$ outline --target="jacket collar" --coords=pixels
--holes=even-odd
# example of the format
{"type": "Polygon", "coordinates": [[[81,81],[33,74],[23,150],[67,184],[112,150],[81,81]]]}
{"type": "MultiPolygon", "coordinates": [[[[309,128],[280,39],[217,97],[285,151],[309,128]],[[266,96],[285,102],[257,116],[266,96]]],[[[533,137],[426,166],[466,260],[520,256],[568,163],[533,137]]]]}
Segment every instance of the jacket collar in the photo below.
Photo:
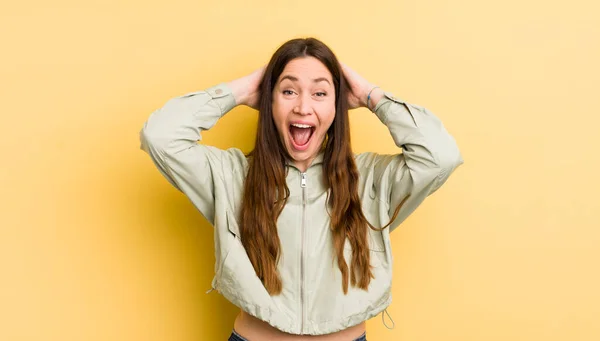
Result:
{"type": "MultiPolygon", "coordinates": [[[[308,199],[318,196],[323,193],[326,189],[324,181],[322,167],[318,167],[324,162],[324,151],[320,151],[305,172],[306,180],[306,194],[308,199]]],[[[294,165],[292,160],[286,160],[286,165],[287,169],[286,176],[286,180],[290,194],[290,199],[294,200],[300,200],[295,198],[301,198],[303,193],[301,185],[302,176],[302,172],[294,165]],[[291,167],[294,171],[289,171],[291,167]]]]}

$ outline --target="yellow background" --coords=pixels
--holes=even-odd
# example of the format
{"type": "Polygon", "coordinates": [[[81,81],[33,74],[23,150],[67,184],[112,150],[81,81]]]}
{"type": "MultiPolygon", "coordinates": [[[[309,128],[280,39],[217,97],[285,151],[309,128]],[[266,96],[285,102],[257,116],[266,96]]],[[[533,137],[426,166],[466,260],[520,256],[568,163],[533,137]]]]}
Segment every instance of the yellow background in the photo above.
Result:
{"type": "MultiPolygon", "coordinates": [[[[389,331],[382,325],[380,315],[368,322],[369,340],[579,340],[600,340],[600,290],[599,117],[600,6],[592,1],[551,2],[538,0],[476,1],[183,1],[33,1],[1,5],[0,16],[0,145],[2,153],[0,172],[0,340],[226,340],[237,310],[216,292],[206,295],[213,273],[213,239],[211,228],[183,195],[170,187],[139,148],[138,131],[151,112],[173,97],[242,76],[263,65],[282,42],[297,36],[316,36],[332,47],[340,59],[370,81],[408,101],[428,108],[440,117],[459,144],[466,163],[393,234],[394,262],[393,302],[389,309],[397,327],[389,331]]],[[[236,108],[205,136],[206,143],[225,148],[235,145],[248,152],[253,144],[256,114],[247,108],[236,108]]],[[[367,110],[352,111],[354,151],[396,151],[385,127],[367,110]]]]}

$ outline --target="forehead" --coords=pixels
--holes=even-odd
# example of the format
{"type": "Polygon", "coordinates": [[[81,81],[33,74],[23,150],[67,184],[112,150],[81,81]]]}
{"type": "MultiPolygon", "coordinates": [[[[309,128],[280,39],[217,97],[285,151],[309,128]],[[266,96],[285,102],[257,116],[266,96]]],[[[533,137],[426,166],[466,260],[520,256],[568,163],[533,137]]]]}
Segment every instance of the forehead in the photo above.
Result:
{"type": "Polygon", "coordinates": [[[293,76],[302,82],[308,82],[313,79],[320,78],[326,78],[331,84],[332,80],[332,75],[323,63],[314,57],[300,57],[292,60],[287,64],[279,77],[278,82],[284,77],[289,75],[293,76]]]}

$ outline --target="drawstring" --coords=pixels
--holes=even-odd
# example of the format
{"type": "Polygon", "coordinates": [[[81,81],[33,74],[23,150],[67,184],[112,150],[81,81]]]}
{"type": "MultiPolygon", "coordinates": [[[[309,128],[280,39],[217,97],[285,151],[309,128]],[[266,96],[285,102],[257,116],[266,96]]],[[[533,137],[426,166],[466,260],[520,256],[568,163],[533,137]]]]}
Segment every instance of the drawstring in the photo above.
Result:
{"type": "Polygon", "coordinates": [[[205,294],[209,294],[210,293],[214,290],[217,290],[215,289],[216,285],[216,278],[213,278],[213,280],[211,284],[211,288],[208,290],[207,290],[205,294]]]}
{"type": "Polygon", "coordinates": [[[387,308],[383,310],[382,315],[382,321],[386,328],[390,329],[390,330],[394,328],[395,326],[395,324],[391,316],[387,310],[387,308]],[[391,328],[387,325],[385,321],[385,317],[384,313],[387,314],[387,315],[389,319],[392,323],[392,327],[391,328]]]}

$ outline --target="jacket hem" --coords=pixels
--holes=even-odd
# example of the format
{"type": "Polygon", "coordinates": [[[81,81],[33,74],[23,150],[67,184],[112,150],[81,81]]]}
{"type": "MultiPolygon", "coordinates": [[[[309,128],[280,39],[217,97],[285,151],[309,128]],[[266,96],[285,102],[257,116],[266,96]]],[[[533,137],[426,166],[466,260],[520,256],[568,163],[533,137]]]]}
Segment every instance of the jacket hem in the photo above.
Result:
{"type": "Polygon", "coordinates": [[[383,302],[374,308],[364,312],[358,313],[338,319],[334,320],[314,322],[308,321],[309,330],[304,333],[299,333],[300,325],[289,318],[281,311],[274,311],[273,309],[261,307],[243,300],[238,296],[225,290],[216,289],[233,304],[245,311],[247,313],[286,333],[297,335],[322,335],[337,332],[359,324],[375,316],[387,308],[390,304],[392,300],[391,293],[388,293],[383,302]]]}

